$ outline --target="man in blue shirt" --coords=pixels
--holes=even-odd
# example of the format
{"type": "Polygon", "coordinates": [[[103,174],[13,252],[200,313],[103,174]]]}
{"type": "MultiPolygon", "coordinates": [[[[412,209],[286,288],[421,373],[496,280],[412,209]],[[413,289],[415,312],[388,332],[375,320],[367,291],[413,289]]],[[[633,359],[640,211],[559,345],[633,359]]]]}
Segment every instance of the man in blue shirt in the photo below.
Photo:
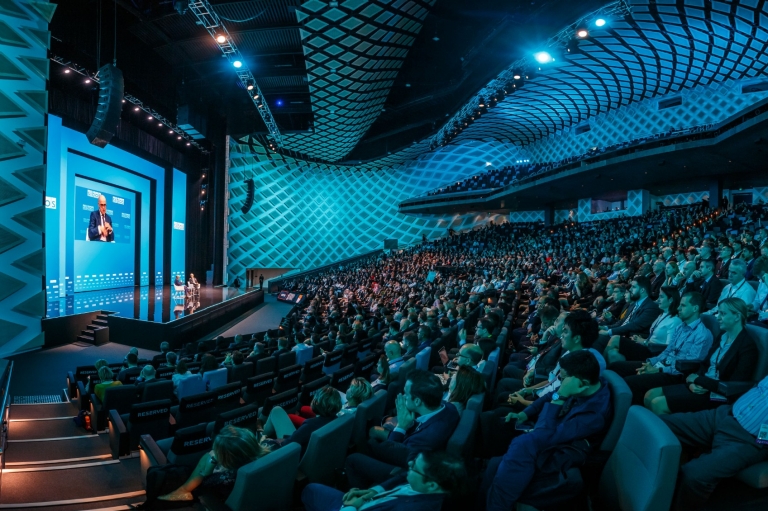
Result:
{"type": "Polygon", "coordinates": [[[706,449],[711,451],[682,465],[680,471],[677,509],[684,510],[698,509],[703,505],[722,479],[731,478],[746,468],[768,459],[768,376],[761,381],[732,405],[723,405],[711,410],[692,413],[682,413],[660,416],[678,438],[683,445],[706,449]],[[762,431],[766,438],[758,438],[762,431]]]}
{"type": "Polygon", "coordinates": [[[633,404],[642,405],[646,393],[652,389],[684,382],[684,376],[676,367],[677,361],[694,362],[699,362],[705,359],[712,345],[713,337],[699,317],[704,308],[704,300],[701,294],[697,292],[687,292],[682,296],[678,311],[678,315],[683,323],[674,330],[672,339],[666,349],[658,356],[650,358],[645,362],[641,364],[637,362],[618,362],[609,367],[624,377],[633,394],[633,404]],[[636,374],[630,374],[633,368],[636,374]]]}
{"type": "Polygon", "coordinates": [[[587,452],[601,441],[610,423],[612,416],[611,394],[606,382],[600,378],[600,369],[594,354],[587,350],[580,350],[565,355],[561,360],[560,377],[562,381],[557,391],[541,397],[520,413],[510,413],[506,419],[510,421],[516,420],[520,424],[536,420],[535,426],[531,431],[514,439],[503,457],[492,459],[485,474],[481,498],[485,496],[488,511],[507,511],[512,510],[536,474],[539,455],[547,449],[569,446],[575,448],[568,451],[579,455],[568,458],[572,466],[582,463],[587,452]]]}

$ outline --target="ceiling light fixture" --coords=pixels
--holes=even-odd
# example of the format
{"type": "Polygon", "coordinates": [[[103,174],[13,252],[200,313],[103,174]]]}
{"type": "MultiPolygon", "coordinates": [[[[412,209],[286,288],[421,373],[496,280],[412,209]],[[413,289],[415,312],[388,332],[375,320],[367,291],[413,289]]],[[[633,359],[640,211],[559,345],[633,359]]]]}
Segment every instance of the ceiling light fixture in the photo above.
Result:
{"type": "Polygon", "coordinates": [[[597,27],[601,27],[605,25],[606,25],[606,20],[602,18],[598,18],[595,22],[595,24],[597,27]]]}
{"type": "Polygon", "coordinates": [[[139,107],[135,107],[134,110],[134,111],[138,111],[141,109],[139,107]]]}
{"type": "Polygon", "coordinates": [[[86,84],[90,84],[91,82],[91,80],[90,79],[86,79],[84,83],[86,84]]]}
{"type": "Polygon", "coordinates": [[[576,34],[578,38],[585,38],[589,35],[587,30],[582,28],[583,29],[579,29],[576,34]]]}
{"type": "Polygon", "coordinates": [[[225,43],[226,41],[226,37],[223,35],[219,35],[216,37],[216,41],[221,44],[225,43]]]}
{"type": "Polygon", "coordinates": [[[66,74],[68,74],[72,71],[71,70],[67,68],[67,69],[64,70],[65,75],[66,74]]]}
{"type": "Polygon", "coordinates": [[[243,64],[242,65],[242,61],[238,60],[236,60],[232,63],[235,68],[241,68],[243,64]]]}
{"type": "Polygon", "coordinates": [[[534,57],[537,62],[541,64],[545,64],[554,61],[554,59],[551,55],[551,54],[545,51],[541,51],[534,54],[534,57]]]}

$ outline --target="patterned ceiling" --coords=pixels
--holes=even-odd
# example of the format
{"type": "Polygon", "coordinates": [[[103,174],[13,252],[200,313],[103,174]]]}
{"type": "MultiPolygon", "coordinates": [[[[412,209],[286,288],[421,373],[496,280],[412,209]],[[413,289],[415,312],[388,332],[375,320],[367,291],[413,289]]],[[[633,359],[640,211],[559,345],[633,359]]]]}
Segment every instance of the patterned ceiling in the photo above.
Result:
{"type": "MultiPolygon", "coordinates": [[[[744,79],[764,75],[768,61],[766,50],[768,43],[768,7],[764,0],[703,1],[691,0],[631,0],[609,4],[617,11],[629,11],[626,16],[615,15],[600,29],[593,24],[596,17],[587,17],[562,32],[568,37],[554,37],[547,49],[555,58],[555,63],[540,65],[529,59],[526,69],[536,74],[452,139],[457,142],[469,140],[491,140],[526,145],[563,129],[579,124],[596,115],[637,101],[676,93],[682,90],[732,79],[744,79]],[[590,35],[574,46],[576,29],[586,23],[590,35]],[[570,39],[571,53],[566,49],[570,39]]],[[[511,92],[512,66],[468,103],[469,110],[476,110],[482,96],[486,100],[505,83],[507,92],[511,92]]],[[[441,142],[442,132],[433,141],[441,142]]]]}
{"type": "Polygon", "coordinates": [[[342,159],[350,152],[380,114],[390,89],[435,0],[356,0],[338,1],[338,7],[332,7],[328,1],[309,0],[296,9],[304,51],[314,119],[314,134],[285,134],[283,147],[310,157],[332,162],[342,159]]]}

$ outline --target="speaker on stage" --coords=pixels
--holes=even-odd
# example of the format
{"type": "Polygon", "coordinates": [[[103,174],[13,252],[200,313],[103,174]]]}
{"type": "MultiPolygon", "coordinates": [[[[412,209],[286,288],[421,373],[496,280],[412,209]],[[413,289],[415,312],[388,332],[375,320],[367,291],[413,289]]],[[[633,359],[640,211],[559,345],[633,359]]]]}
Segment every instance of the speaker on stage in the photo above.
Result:
{"type": "Polygon", "coordinates": [[[99,69],[100,86],[98,106],[93,122],[87,133],[87,137],[90,143],[102,148],[108,144],[113,136],[120,118],[124,93],[124,82],[122,73],[115,65],[107,64],[99,69]]]}
{"type": "Polygon", "coordinates": [[[248,213],[252,206],[254,201],[255,185],[253,179],[249,179],[245,181],[246,187],[246,198],[242,208],[241,207],[241,212],[244,214],[248,213]]]}

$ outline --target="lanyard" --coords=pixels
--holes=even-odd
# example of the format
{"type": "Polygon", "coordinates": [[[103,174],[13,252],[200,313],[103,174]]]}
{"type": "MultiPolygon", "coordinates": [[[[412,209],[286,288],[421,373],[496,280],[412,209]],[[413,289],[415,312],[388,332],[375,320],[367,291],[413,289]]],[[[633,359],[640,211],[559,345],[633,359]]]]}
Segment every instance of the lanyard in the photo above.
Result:
{"type": "Polygon", "coordinates": [[[734,291],[733,286],[734,285],[731,285],[731,289],[729,293],[728,298],[733,297],[741,288],[746,282],[746,280],[743,280],[741,284],[734,291]]]}
{"type": "Polygon", "coordinates": [[[654,332],[657,327],[665,318],[669,316],[669,313],[663,313],[653,324],[649,332],[649,339],[652,337],[654,332]]]}
{"type": "Polygon", "coordinates": [[[716,378],[715,379],[719,380],[719,364],[729,348],[733,343],[734,340],[728,338],[728,340],[724,342],[723,341],[718,349],[718,353],[713,364],[715,371],[716,378]]]}

